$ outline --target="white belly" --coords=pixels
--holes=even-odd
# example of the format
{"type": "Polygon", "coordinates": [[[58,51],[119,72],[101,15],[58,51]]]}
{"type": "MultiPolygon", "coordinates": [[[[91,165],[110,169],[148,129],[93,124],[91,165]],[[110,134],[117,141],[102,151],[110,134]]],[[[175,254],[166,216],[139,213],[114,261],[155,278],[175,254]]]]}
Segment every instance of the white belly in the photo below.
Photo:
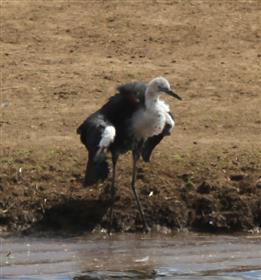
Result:
{"type": "Polygon", "coordinates": [[[140,139],[144,139],[144,140],[154,135],[160,134],[164,128],[166,121],[166,114],[167,113],[162,110],[158,110],[154,109],[148,110],[141,109],[134,114],[132,121],[132,126],[133,134],[134,134],[136,138],[140,139]]]}

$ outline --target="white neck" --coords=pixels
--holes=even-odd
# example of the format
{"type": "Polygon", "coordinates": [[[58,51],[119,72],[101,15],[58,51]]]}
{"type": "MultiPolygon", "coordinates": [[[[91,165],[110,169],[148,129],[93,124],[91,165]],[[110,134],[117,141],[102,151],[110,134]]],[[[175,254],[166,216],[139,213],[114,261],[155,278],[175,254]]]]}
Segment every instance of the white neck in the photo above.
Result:
{"type": "Polygon", "coordinates": [[[148,89],[147,91],[146,89],[145,96],[145,107],[148,108],[152,108],[156,106],[159,100],[159,97],[160,93],[158,92],[153,92],[148,89]]]}

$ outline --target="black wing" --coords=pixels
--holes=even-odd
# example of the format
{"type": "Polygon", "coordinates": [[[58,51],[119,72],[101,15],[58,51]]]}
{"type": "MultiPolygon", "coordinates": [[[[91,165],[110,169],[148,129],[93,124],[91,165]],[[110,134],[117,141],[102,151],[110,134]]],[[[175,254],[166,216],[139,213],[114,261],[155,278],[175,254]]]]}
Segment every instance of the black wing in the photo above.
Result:
{"type": "Polygon", "coordinates": [[[117,88],[119,92],[121,95],[133,100],[135,102],[140,102],[144,103],[144,98],[145,92],[147,87],[145,83],[139,82],[132,82],[134,83],[130,83],[123,85],[122,85],[117,88]]]}
{"type": "MultiPolygon", "coordinates": [[[[168,124],[166,124],[163,130],[160,134],[150,137],[146,140],[143,146],[142,153],[142,157],[145,162],[149,162],[152,152],[154,149],[161,141],[164,137],[170,135],[172,127],[168,124]]],[[[173,115],[170,111],[169,113],[170,117],[174,120],[174,116],[173,115]]]]}
{"type": "Polygon", "coordinates": [[[129,119],[132,115],[140,106],[144,106],[145,94],[146,88],[146,84],[142,83],[135,82],[119,86],[117,89],[118,93],[111,97],[108,101],[100,110],[101,113],[105,115],[107,119],[117,126],[117,123],[121,123],[125,120],[129,119]]]}
{"type": "Polygon", "coordinates": [[[133,83],[126,84],[118,87],[118,93],[113,96],[109,98],[108,102],[104,105],[96,112],[92,114],[81,124],[77,130],[77,133],[80,134],[82,143],[86,146],[88,150],[93,150],[98,144],[101,138],[102,133],[107,126],[111,125],[115,127],[116,131],[125,127],[126,125],[126,121],[130,119],[132,115],[140,106],[144,106],[144,97],[146,89],[146,84],[142,83],[135,82],[133,83]]]}
{"type": "Polygon", "coordinates": [[[78,127],[77,132],[80,136],[81,141],[86,147],[88,151],[88,161],[85,174],[85,185],[91,185],[95,183],[99,180],[103,180],[107,177],[109,172],[105,153],[97,158],[97,152],[99,149],[99,145],[104,129],[108,126],[113,126],[116,130],[116,137],[112,145],[114,150],[118,149],[122,151],[129,149],[129,143],[126,143],[128,129],[126,129],[128,121],[139,106],[144,106],[144,96],[146,88],[146,85],[142,83],[133,83],[129,84],[123,85],[118,88],[118,93],[111,97],[105,105],[96,112],[92,114],[78,127]]]}
{"type": "Polygon", "coordinates": [[[80,136],[81,142],[84,144],[88,151],[88,160],[85,172],[85,176],[84,183],[86,186],[90,186],[98,182],[99,180],[104,181],[108,176],[109,172],[109,168],[106,156],[105,154],[102,154],[97,157],[97,152],[99,149],[99,144],[102,137],[102,134],[107,125],[112,125],[109,121],[105,119],[103,115],[98,111],[89,116],[82,124],[78,127],[77,132],[80,136]]]}
{"type": "Polygon", "coordinates": [[[98,111],[89,116],[77,129],[77,134],[80,134],[81,140],[81,141],[86,147],[89,151],[93,152],[93,153],[97,151],[99,142],[100,142],[102,133],[107,126],[112,125],[105,117],[105,116],[98,111]]]}

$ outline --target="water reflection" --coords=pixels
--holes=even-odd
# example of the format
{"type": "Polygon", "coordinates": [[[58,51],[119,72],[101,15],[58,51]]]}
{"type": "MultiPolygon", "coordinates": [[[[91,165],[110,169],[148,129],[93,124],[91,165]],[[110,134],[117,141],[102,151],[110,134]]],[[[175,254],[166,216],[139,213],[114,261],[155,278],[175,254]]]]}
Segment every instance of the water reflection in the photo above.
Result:
{"type": "Polygon", "coordinates": [[[105,235],[90,235],[71,238],[34,238],[30,237],[1,239],[1,248],[0,252],[1,264],[0,279],[62,280],[117,279],[223,279],[261,279],[261,236],[213,236],[191,234],[163,235],[123,235],[109,236],[105,235]]]}

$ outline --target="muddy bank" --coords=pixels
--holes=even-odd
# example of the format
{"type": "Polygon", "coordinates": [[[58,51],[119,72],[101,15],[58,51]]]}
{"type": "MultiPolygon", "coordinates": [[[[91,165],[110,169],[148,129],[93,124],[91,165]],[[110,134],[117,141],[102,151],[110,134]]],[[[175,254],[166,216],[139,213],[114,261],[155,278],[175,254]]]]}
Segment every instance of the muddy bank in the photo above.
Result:
{"type": "MultiPolygon", "coordinates": [[[[82,183],[85,160],[84,154],[80,155],[75,151],[57,151],[57,155],[51,155],[47,162],[34,159],[33,154],[20,156],[11,162],[4,161],[0,184],[0,225],[2,231],[16,231],[53,230],[66,232],[93,231],[108,227],[107,211],[111,204],[110,197],[110,179],[91,188],[82,187],[82,183]]],[[[209,232],[227,232],[247,230],[260,226],[261,218],[261,183],[257,171],[241,173],[229,170],[222,170],[218,175],[218,167],[206,177],[205,170],[200,170],[198,165],[187,174],[183,164],[176,163],[176,171],[175,176],[161,166],[159,158],[159,163],[155,162],[148,164],[140,163],[137,185],[147,221],[150,227],[155,231],[182,230],[186,229],[209,232]]],[[[120,162],[117,199],[115,206],[113,222],[113,230],[118,231],[134,232],[143,229],[130,186],[130,158],[127,154],[120,162]]]]}

